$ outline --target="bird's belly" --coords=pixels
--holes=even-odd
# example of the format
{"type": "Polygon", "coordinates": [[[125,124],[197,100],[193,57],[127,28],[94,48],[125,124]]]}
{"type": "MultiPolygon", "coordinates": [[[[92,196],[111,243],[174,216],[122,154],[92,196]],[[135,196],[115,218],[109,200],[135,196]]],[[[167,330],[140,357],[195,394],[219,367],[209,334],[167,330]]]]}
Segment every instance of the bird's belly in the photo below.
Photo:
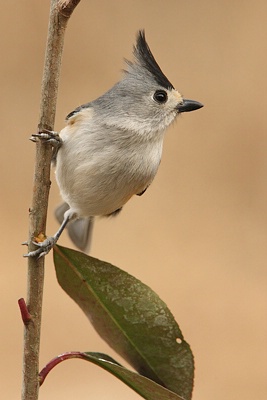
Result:
{"type": "Polygon", "coordinates": [[[107,215],[112,213],[123,206],[132,196],[143,191],[149,185],[153,179],[154,175],[150,174],[141,176],[139,173],[129,175],[120,171],[111,174],[108,169],[105,174],[103,171],[96,171],[95,168],[86,168],[86,174],[82,171],[76,173],[76,178],[74,179],[69,175],[68,183],[60,174],[59,170],[57,170],[57,177],[61,192],[63,198],[79,216],[86,216],[107,215]]]}
{"type": "Polygon", "coordinates": [[[157,171],[160,162],[161,154],[161,147],[150,148],[146,151],[131,152],[129,157],[128,153],[122,154],[115,151],[102,150],[101,153],[91,152],[88,158],[88,154],[73,154],[71,147],[63,145],[57,156],[56,177],[63,198],[76,213],[80,216],[88,216],[107,215],[112,213],[123,206],[133,195],[140,193],[148,187],[152,181],[157,171]]]}

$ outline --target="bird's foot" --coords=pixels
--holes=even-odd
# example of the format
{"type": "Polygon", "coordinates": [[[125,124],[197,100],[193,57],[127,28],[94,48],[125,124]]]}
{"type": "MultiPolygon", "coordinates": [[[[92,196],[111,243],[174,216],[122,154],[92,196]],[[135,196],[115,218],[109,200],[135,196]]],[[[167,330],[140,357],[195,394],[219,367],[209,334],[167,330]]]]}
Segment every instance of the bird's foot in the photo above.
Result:
{"type": "Polygon", "coordinates": [[[43,129],[43,130],[35,134],[32,134],[30,138],[31,141],[36,142],[39,140],[40,140],[45,143],[50,143],[54,148],[58,149],[62,144],[62,140],[59,135],[58,132],[52,131],[45,129],[43,129]]]}
{"type": "MultiPolygon", "coordinates": [[[[33,244],[39,247],[38,248],[38,249],[32,251],[24,255],[24,257],[38,257],[38,259],[48,254],[53,247],[56,244],[57,240],[58,239],[52,236],[47,238],[43,241],[42,242],[38,242],[32,241],[33,244]]],[[[25,244],[27,243],[22,243],[25,244]]]]}

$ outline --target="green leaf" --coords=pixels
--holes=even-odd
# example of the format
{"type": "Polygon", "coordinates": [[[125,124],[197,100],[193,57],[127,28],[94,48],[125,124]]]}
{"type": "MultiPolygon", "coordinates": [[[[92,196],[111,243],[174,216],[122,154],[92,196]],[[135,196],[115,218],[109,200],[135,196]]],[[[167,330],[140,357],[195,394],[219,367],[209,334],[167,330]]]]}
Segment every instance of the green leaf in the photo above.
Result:
{"type": "Polygon", "coordinates": [[[165,304],[154,291],[134,277],[122,270],[110,264],[76,251],[59,246],[54,246],[54,260],[58,282],[70,297],[77,303],[87,316],[100,336],[119,354],[126,360],[140,373],[188,400],[191,399],[193,384],[194,366],[192,353],[189,346],[184,340],[181,332],[173,316],[165,304]]]}
{"type": "Polygon", "coordinates": [[[153,381],[134,372],[128,370],[122,366],[106,354],[91,352],[68,352],[60,355],[51,360],[41,371],[39,374],[40,385],[42,385],[50,372],[54,368],[60,363],[64,361],[76,358],[91,362],[99,366],[110,373],[115,376],[147,400],[184,400],[183,398],[163,387],[153,381]]]}
{"type": "Polygon", "coordinates": [[[115,376],[139,394],[144,398],[148,400],[183,400],[183,398],[163,387],[151,380],[127,369],[118,364],[114,360],[107,356],[97,353],[89,353],[85,352],[87,353],[83,353],[88,361],[95,363],[115,376]]]}

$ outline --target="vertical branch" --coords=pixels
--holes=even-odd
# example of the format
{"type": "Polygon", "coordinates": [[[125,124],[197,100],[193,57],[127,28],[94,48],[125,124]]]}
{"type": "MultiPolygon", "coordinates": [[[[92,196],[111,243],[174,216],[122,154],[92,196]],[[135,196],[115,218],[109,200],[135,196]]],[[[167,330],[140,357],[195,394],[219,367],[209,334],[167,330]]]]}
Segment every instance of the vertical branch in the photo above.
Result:
{"type": "MultiPolygon", "coordinates": [[[[39,130],[46,129],[52,130],[54,126],[56,107],[58,87],[64,39],[64,35],[68,20],[80,0],[51,0],[49,24],[43,76],[41,93],[40,114],[39,122],[38,126],[39,130]]],[[[39,259],[28,257],[28,275],[27,308],[31,316],[29,323],[25,325],[24,334],[23,375],[22,396],[22,400],[38,400],[39,382],[38,376],[41,321],[44,277],[44,257],[39,259]]],[[[37,142],[36,147],[36,154],[34,175],[32,205],[30,210],[29,221],[29,251],[33,250],[34,246],[31,242],[34,237],[45,233],[49,192],[50,186],[50,167],[52,154],[52,150],[51,146],[37,142]]]]}

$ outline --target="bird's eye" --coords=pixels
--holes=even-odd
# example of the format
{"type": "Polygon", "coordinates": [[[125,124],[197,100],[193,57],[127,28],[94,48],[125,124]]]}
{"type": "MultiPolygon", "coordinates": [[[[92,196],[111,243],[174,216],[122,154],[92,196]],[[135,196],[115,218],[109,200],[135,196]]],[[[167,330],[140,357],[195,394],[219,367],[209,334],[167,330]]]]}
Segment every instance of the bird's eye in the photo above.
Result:
{"type": "Polygon", "coordinates": [[[153,98],[157,103],[162,104],[166,103],[167,99],[168,101],[168,96],[166,92],[163,90],[158,90],[154,93],[153,98]]]}

